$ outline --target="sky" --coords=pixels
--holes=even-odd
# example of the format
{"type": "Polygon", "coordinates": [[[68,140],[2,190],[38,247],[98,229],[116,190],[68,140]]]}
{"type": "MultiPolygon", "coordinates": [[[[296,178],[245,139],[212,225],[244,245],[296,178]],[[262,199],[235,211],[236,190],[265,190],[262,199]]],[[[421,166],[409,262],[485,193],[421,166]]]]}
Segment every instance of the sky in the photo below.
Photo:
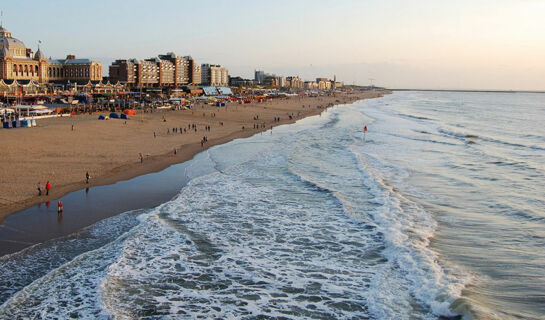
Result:
{"type": "Polygon", "coordinates": [[[168,52],[191,56],[199,63],[220,64],[228,68],[230,75],[252,78],[255,68],[284,76],[298,75],[307,80],[321,77],[336,78],[346,84],[374,85],[396,88],[517,90],[545,90],[545,0],[454,0],[340,0],[211,1],[139,1],[95,0],[91,1],[31,0],[20,1],[2,0],[0,4],[4,25],[14,36],[36,51],[38,39],[42,41],[41,47],[47,57],[61,58],[69,54],[101,61],[106,75],[110,63],[115,59],[128,58],[144,59],[168,52]]]}

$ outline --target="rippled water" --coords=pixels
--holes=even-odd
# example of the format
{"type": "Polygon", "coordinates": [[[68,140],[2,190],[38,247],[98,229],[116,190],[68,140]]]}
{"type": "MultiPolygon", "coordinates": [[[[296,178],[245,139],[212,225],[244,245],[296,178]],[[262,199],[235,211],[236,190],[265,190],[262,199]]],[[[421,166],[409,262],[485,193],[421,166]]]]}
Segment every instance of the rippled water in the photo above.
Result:
{"type": "Polygon", "coordinates": [[[117,318],[121,319],[208,318],[272,318],[435,319],[460,315],[470,319],[539,319],[545,312],[544,287],[545,197],[543,187],[545,163],[544,95],[531,94],[439,93],[405,92],[332,109],[318,116],[256,136],[212,148],[198,155],[185,170],[189,178],[204,167],[216,169],[191,180],[174,199],[152,210],[128,212],[102,221],[74,235],[45,243],[0,259],[0,318],[117,318]],[[363,136],[362,125],[367,124],[370,130],[363,136]]]}

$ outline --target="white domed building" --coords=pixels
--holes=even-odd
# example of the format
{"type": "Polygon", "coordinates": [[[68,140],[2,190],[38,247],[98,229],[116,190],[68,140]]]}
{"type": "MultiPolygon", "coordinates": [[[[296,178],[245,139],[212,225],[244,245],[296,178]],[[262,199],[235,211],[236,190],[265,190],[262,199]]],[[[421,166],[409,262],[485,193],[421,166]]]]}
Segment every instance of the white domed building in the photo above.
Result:
{"type": "Polygon", "coordinates": [[[12,37],[11,33],[2,25],[0,28],[0,79],[7,80],[33,80],[40,83],[55,81],[73,81],[77,82],[94,81],[98,81],[102,80],[102,64],[88,59],[78,59],[73,55],[68,55],[66,59],[62,59],[56,60],[46,59],[44,54],[39,47],[37,51],[34,55],[32,50],[26,47],[22,41],[12,37]]]}

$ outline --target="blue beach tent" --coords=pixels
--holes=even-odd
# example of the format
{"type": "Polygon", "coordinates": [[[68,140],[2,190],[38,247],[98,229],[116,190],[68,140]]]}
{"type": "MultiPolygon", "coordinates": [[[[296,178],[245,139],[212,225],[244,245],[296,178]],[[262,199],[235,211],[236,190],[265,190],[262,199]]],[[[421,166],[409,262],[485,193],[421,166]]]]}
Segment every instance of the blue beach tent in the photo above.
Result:
{"type": "Polygon", "coordinates": [[[118,119],[119,117],[119,115],[117,113],[113,112],[111,113],[110,114],[110,118],[113,119],[118,119]]]}

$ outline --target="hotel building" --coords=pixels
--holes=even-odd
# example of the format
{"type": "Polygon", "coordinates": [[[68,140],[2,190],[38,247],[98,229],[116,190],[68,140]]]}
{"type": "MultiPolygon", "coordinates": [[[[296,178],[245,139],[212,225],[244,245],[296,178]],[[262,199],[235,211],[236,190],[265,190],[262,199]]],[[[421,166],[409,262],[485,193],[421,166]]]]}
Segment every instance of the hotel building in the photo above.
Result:
{"type": "Polygon", "coordinates": [[[229,86],[229,80],[228,71],[226,68],[219,65],[206,64],[202,64],[201,67],[201,75],[202,73],[201,82],[203,85],[216,86],[229,86]]]}
{"type": "Polygon", "coordinates": [[[110,81],[118,81],[133,87],[164,87],[168,86],[175,87],[183,85],[200,83],[200,68],[196,68],[193,59],[189,56],[182,57],[170,52],[164,55],[160,55],[156,58],[152,58],[144,60],[128,59],[115,60],[109,68],[109,73],[110,81]],[[198,76],[195,75],[197,70],[198,76]]]}
{"type": "Polygon", "coordinates": [[[88,59],[78,59],[73,55],[69,55],[64,59],[60,59],[56,60],[46,59],[44,54],[39,47],[35,55],[31,49],[26,47],[22,41],[12,37],[10,32],[2,26],[0,26],[0,79],[7,80],[27,80],[42,83],[57,81],[72,81],[77,82],[94,81],[98,81],[102,80],[102,64],[88,59]]]}

